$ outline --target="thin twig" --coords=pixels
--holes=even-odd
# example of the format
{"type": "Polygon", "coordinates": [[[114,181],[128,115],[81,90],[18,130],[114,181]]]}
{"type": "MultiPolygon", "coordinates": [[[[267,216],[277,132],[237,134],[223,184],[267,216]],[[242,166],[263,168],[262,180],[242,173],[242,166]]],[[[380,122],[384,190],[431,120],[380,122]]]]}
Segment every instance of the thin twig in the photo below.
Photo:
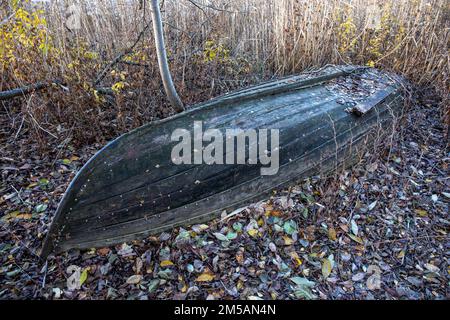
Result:
{"type": "Polygon", "coordinates": [[[208,4],[200,4],[192,0],[186,0],[189,2],[199,9],[201,10],[206,14],[203,8],[200,7],[203,7],[208,8],[213,10],[218,11],[230,13],[235,13],[235,11],[231,11],[226,9],[216,7],[212,5],[208,4]]]}
{"type": "Polygon", "coordinates": [[[99,74],[94,82],[94,86],[97,86],[106,76],[108,72],[113,66],[122,61],[123,57],[131,53],[140,41],[143,36],[151,24],[147,24],[142,31],[141,31],[136,40],[131,47],[128,48],[123,52],[116,56],[116,58],[111,61],[99,74]]]}

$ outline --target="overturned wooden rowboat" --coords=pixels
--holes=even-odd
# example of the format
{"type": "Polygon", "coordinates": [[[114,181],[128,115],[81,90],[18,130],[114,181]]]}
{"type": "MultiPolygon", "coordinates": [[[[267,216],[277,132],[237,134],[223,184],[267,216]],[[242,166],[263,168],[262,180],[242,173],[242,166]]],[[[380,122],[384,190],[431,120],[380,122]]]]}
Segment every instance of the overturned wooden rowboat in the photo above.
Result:
{"type": "MultiPolygon", "coordinates": [[[[404,102],[402,80],[396,76],[365,67],[345,66],[330,66],[317,71],[266,83],[220,97],[194,107],[187,111],[169,118],[141,127],[114,140],[101,150],[82,168],[69,187],[58,208],[41,253],[44,258],[51,252],[60,252],[73,248],[87,248],[108,246],[136,239],[141,239],[174,227],[202,222],[215,218],[225,210],[233,210],[265,198],[274,189],[287,186],[301,179],[351,165],[359,158],[361,149],[392,130],[392,124],[401,110],[404,102]],[[172,158],[172,151],[177,142],[170,139],[177,128],[193,133],[195,121],[202,121],[203,129],[279,129],[279,168],[274,175],[261,175],[262,164],[175,164],[172,158]]],[[[224,148],[223,155],[229,151],[224,148]]],[[[246,146],[250,148],[251,141],[246,146]]]]}

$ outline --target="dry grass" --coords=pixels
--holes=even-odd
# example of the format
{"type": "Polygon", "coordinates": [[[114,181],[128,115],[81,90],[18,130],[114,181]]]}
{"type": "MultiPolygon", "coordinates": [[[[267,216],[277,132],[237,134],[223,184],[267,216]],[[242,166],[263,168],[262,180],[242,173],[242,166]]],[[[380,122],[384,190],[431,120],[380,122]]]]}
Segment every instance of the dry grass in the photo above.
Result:
{"type": "MultiPolygon", "coordinates": [[[[182,97],[187,103],[195,103],[227,91],[268,78],[294,73],[327,64],[365,64],[401,73],[419,85],[434,87],[443,97],[443,113],[448,109],[449,76],[450,4],[445,0],[244,0],[215,1],[201,0],[166,0],[163,4],[163,14],[174,79],[182,97]]],[[[61,138],[71,137],[78,144],[107,139],[157,118],[164,117],[172,112],[165,99],[161,87],[150,28],[146,29],[140,41],[120,63],[113,66],[99,84],[94,83],[101,71],[119,54],[130,48],[151,19],[145,2],[119,0],[97,0],[95,6],[87,5],[91,1],[53,0],[40,16],[46,18],[46,23],[38,22],[25,32],[25,37],[30,37],[31,43],[12,42],[12,60],[5,62],[7,38],[21,19],[9,18],[13,12],[10,1],[3,0],[0,36],[0,91],[44,79],[61,79],[68,90],[56,88],[45,93],[37,93],[8,105],[10,117],[25,116],[25,121],[40,141],[44,141],[53,134],[61,138]],[[81,30],[67,29],[67,7],[70,3],[81,10],[81,30]],[[114,88],[114,98],[99,95],[98,86],[114,88]]],[[[22,3],[29,13],[36,9],[28,3],[22,3]]]]}

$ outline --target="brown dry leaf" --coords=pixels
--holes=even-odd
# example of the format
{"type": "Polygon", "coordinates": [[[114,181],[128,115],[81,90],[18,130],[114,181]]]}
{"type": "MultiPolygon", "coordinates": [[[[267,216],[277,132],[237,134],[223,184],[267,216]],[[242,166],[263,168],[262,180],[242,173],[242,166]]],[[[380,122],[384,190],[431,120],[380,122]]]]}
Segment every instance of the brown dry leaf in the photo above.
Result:
{"type": "Polygon", "coordinates": [[[110,249],[108,248],[100,248],[102,249],[98,249],[97,252],[100,256],[106,256],[110,251],[110,249]]]}
{"type": "Polygon", "coordinates": [[[30,214],[20,214],[15,217],[17,219],[21,219],[28,220],[32,218],[32,215],[30,214]]]}
{"type": "Polygon", "coordinates": [[[280,217],[282,215],[281,211],[275,210],[271,211],[270,210],[270,215],[274,217],[280,217]]]}

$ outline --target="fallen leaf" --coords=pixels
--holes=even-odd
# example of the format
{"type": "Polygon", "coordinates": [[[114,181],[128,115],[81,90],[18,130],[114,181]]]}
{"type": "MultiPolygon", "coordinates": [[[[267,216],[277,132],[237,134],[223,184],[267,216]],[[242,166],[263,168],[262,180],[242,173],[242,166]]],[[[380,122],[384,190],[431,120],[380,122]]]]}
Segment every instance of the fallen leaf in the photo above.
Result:
{"type": "Polygon", "coordinates": [[[367,274],[371,274],[371,276],[367,279],[366,284],[368,289],[372,291],[381,289],[381,270],[378,266],[374,265],[370,265],[367,270],[367,274]]]}
{"type": "Polygon", "coordinates": [[[289,279],[294,282],[297,285],[303,286],[312,287],[315,285],[315,282],[309,280],[303,277],[297,277],[293,277],[289,279]]]}
{"type": "Polygon", "coordinates": [[[142,278],[142,276],[140,275],[133,275],[129,277],[126,281],[127,284],[139,284],[141,282],[142,278]]]}
{"type": "Polygon", "coordinates": [[[80,281],[80,286],[82,286],[84,284],[88,277],[88,272],[89,268],[85,268],[87,269],[84,269],[80,276],[79,283],[80,281]]]}
{"type": "Polygon", "coordinates": [[[283,236],[284,244],[287,246],[289,246],[293,244],[294,243],[293,239],[288,236],[283,236]]]}
{"type": "Polygon", "coordinates": [[[253,229],[249,229],[251,230],[248,230],[248,234],[253,237],[256,238],[258,234],[258,230],[253,229]]]}
{"type": "Polygon", "coordinates": [[[36,182],[34,182],[30,184],[27,186],[27,189],[30,189],[38,185],[38,183],[36,182]]]}
{"type": "Polygon", "coordinates": [[[37,213],[41,213],[45,211],[46,211],[48,206],[45,204],[40,204],[35,207],[35,212],[37,213]]]}
{"type": "Polygon", "coordinates": [[[354,241],[360,244],[364,244],[363,240],[361,238],[356,236],[352,234],[348,234],[349,237],[354,241]]]}
{"type": "Polygon", "coordinates": [[[302,265],[302,261],[297,253],[298,252],[292,251],[290,254],[291,258],[296,264],[297,267],[301,265],[302,265]]]}
{"type": "Polygon", "coordinates": [[[160,280],[158,279],[153,279],[153,281],[152,279],[148,285],[148,291],[149,293],[153,293],[157,288],[160,282],[160,280]]]}
{"type": "Polygon", "coordinates": [[[274,254],[277,250],[277,249],[276,245],[272,242],[270,244],[269,242],[269,247],[270,251],[274,252],[274,254]]]}
{"type": "Polygon", "coordinates": [[[231,232],[231,231],[227,233],[226,238],[229,240],[233,240],[237,238],[238,236],[236,232],[231,232]]]}
{"type": "Polygon", "coordinates": [[[223,241],[229,241],[229,239],[224,235],[220,233],[213,233],[213,234],[218,240],[223,241]]]}
{"type": "Polygon", "coordinates": [[[436,266],[432,264],[428,263],[425,263],[424,266],[428,271],[436,273],[439,273],[440,269],[436,266]]]}
{"type": "Polygon", "coordinates": [[[332,265],[330,260],[328,259],[323,259],[322,264],[322,274],[325,279],[327,279],[331,273],[332,269],[332,265]]]}
{"type": "Polygon", "coordinates": [[[169,260],[165,260],[161,262],[160,265],[161,267],[165,267],[172,266],[175,264],[171,261],[169,260]]]}
{"type": "Polygon", "coordinates": [[[377,201],[375,201],[371,203],[368,207],[368,211],[372,211],[376,206],[377,205],[377,201]]]}
{"type": "Polygon", "coordinates": [[[136,260],[135,265],[135,272],[136,274],[140,274],[143,266],[143,261],[142,259],[138,257],[136,260]]]}
{"type": "Polygon", "coordinates": [[[39,180],[39,185],[42,186],[47,186],[49,184],[49,180],[44,178],[43,178],[39,180]]]}
{"type": "Polygon", "coordinates": [[[100,248],[102,249],[98,249],[97,252],[100,256],[106,256],[110,251],[110,249],[108,248],[100,248]]]}
{"type": "Polygon", "coordinates": [[[271,211],[266,212],[268,213],[268,215],[275,217],[280,217],[282,215],[281,211],[275,210],[271,211]]]}
{"type": "Polygon", "coordinates": [[[242,250],[239,250],[236,255],[236,259],[239,264],[242,264],[244,261],[244,254],[242,250]]]}
{"type": "Polygon", "coordinates": [[[328,236],[331,241],[335,241],[337,240],[337,236],[336,231],[334,228],[329,228],[328,232],[328,236]]]}
{"type": "Polygon", "coordinates": [[[199,276],[195,281],[198,282],[208,282],[212,281],[215,277],[212,273],[208,272],[205,272],[199,276]]]}
{"type": "Polygon", "coordinates": [[[255,301],[256,299],[256,301],[260,300],[264,300],[263,299],[257,296],[248,296],[248,298],[246,299],[255,301]]]}
{"type": "Polygon", "coordinates": [[[201,225],[196,225],[192,227],[192,230],[197,233],[201,233],[203,231],[208,229],[209,227],[210,226],[203,224],[199,224],[201,225]]]}
{"type": "Polygon", "coordinates": [[[286,234],[291,235],[296,232],[297,232],[297,224],[292,220],[288,221],[286,221],[283,226],[283,228],[286,234]]]}
{"type": "Polygon", "coordinates": [[[358,273],[352,276],[352,281],[357,282],[358,282],[364,279],[365,277],[365,273],[361,273],[363,272],[359,273],[358,273]]]}
{"type": "Polygon", "coordinates": [[[420,209],[416,209],[415,211],[419,216],[424,217],[428,215],[428,212],[426,210],[420,209]]]}
{"type": "Polygon", "coordinates": [[[351,227],[352,233],[356,236],[358,236],[358,232],[359,230],[358,226],[355,221],[355,220],[352,219],[351,222],[351,227]]]}

